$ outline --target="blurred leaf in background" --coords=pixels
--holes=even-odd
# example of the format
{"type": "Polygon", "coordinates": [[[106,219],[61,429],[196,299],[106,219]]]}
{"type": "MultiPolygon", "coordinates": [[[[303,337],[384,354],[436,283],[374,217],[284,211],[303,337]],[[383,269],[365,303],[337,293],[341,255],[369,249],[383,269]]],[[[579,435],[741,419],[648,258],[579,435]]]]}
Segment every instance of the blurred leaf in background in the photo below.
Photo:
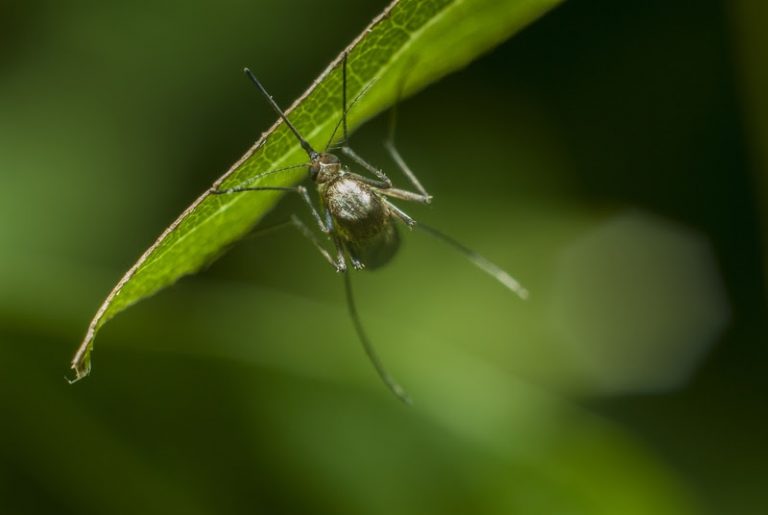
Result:
{"type": "MultiPolygon", "coordinates": [[[[533,295],[523,304],[456,255],[417,233],[406,234],[402,251],[389,268],[357,276],[361,314],[380,353],[417,400],[405,409],[380,385],[361,352],[345,310],[339,277],[291,232],[244,241],[202,274],[188,278],[119,317],[99,335],[99,365],[90,379],[70,388],[62,377],[74,346],[103,295],[156,236],[274,121],[274,115],[240,75],[243,65],[259,71],[282,106],[298,96],[385,3],[295,1],[155,2],[152,6],[84,1],[4,4],[0,18],[0,405],[0,510],[4,513],[633,513],[763,513],[765,494],[766,421],[764,231],[747,141],[760,141],[748,131],[765,123],[743,88],[760,59],[742,59],[744,17],[758,15],[718,0],[684,3],[567,2],[491,53],[402,104],[398,131],[401,151],[435,197],[433,205],[412,212],[419,220],[438,226],[518,275],[533,295]]],[[[354,145],[377,165],[389,166],[381,146],[385,124],[375,119],[354,135],[354,145]]],[[[269,217],[278,220],[302,207],[287,197],[269,217]]]]}

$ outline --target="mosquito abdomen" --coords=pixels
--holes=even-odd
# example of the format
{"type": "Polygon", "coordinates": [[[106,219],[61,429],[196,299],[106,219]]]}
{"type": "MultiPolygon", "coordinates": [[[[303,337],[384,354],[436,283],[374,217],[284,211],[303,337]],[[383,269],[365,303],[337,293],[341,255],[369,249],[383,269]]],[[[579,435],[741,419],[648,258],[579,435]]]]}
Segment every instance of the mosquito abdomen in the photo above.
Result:
{"type": "Polygon", "coordinates": [[[390,222],[385,225],[384,229],[371,238],[360,240],[349,240],[345,241],[348,252],[365,265],[366,269],[373,270],[383,266],[390,262],[399,249],[400,243],[399,233],[395,224],[390,222]]]}

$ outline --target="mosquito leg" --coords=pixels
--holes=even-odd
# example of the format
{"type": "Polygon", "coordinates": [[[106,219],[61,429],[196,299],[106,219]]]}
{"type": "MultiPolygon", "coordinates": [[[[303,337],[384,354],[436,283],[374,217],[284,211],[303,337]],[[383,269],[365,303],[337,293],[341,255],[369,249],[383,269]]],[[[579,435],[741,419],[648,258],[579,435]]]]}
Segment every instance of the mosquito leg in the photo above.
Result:
{"type": "Polygon", "coordinates": [[[357,270],[361,270],[365,268],[365,267],[364,263],[359,260],[355,255],[350,253],[349,256],[354,268],[357,270]]]}
{"type": "Polygon", "coordinates": [[[348,175],[356,179],[357,180],[375,188],[377,192],[390,197],[417,203],[428,204],[431,202],[432,197],[428,195],[424,195],[406,190],[391,187],[391,183],[387,183],[359,175],[359,174],[349,172],[348,175]]]}
{"type": "Polygon", "coordinates": [[[346,79],[346,68],[347,54],[345,54],[342,65],[342,116],[339,120],[334,128],[328,141],[325,147],[326,152],[332,148],[331,144],[335,141],[335,136],[342,124],[344,125],[343,134],[343,139],[339,142],[339,146],[346,146],[348,141],[348,135],[346,126],[347,120],[347,115],[357,103],[370,89],[376,82],[376,77],[363,86],[356,96],[347,104],[346,98],[347,94],[346,79]]]}
{"type": "Polygon", "coordinates": [[[325,220],[325,231],[335,246],[337,254],[337,269],[340,271],[345,271],[347,267],[346,266],[344,247],[338,234],[335,229],[332,215],[329,209],[325,206],[324,210],[325,220]]]}
{"type": "Polygon", "coordinates": [[[439,240],[451,246],[463,254],[476,266],[490,275],[521,298],[526,300],[528,296],[528,291],[516,280],[509,274],[498,266],[479,254],[460,243],[456,240],[436,229],[432,227],[419,223],[417,227],[427,233],[439,240]]]}
{"type": "Polygon", "coordinates": [[[266,226],[258,226],[245,235],[241,240],[258,238],[286,227],[295,227],[307,239],[313,244],[325,259],[337,272],[343,272],[346,268],[346,264],[343,260],[335,259],[331,255],[314,232],[300,219],[294,213],[288,219],[266,226]]]}
{"type": "Polygon", "coordinates": [[[382,170],[378,169],[366,161],[354,151],[351,147],[345,145],[340,147],[340,151],[377,177],[382,184],[380,187],[385,188],[392,188],[392,182],[386,174],[382,170]]]}
{"type": "Polygon", "coordinates": [[[334,233],[331,238],[336,248],[337,252],[337,256],[336,265],[337,271],[342,272],[346,272],[347,268],[343,246],[337,236],[334,233]]]}
{"type": "Polygon", "coordinates": [[[210,190],[211,194],[219,195],[230,194],[253,191],[282,191],[298,193],[305,202],[318,225],[321,231],[326,234],[331,233],[332,227],[323,221],[313,204],[310,198],[306,187],[299,185],[300,186],[290,187],[267,186],[261,187],[236,187],[222,190],[214,189],[210,190]]]}
{"type": "MultiPolygon", "coordinates": [[[[298,193],[302,198],[316,221],[321,231],[325,234],[329,236],[337,250],[337,258],[335,262],[331,259],[328,259],[338,271],[342,271],[346,270],[346,263],[342,245],[334,229],[332,217],[329,211],[325,209],[325,221],[320,215],[315,207],[312,203],[307,190],[304,186],[300,185],[295,187],[255,187],[233,188],[222,190],[211,190],[211,193],[219,195],[253,191],[285,191],[298,193]]],[[[302,230],[305,235],[310,234],[314,237],[313,232],[306,233],[302,230]]]]}
{"type": "Polygon", "coordinates": [[[384,202],[391,211],[402,221],[410,228],[412,228],[416,225],[416,221],[399,208],[389,201],[385,199],[383,199],[384,202]]]}
{"type": "MultiPolygon", "coordinates": [[[[287,166],[259,173],[257,175],[253,176],[238,184],[236,188],[228,188],[233,189],[247,187],[257,181],[267,176],[302,167],[307,167],[312,163],[300,163],[296,164],[287,166]]],[[[220,189],[218,183],[212,187],[212,192],[225,191],[228,189],[222,190],[220,189]]]]}
{"type": "Polygon", "coordinates": [[[346,253],[350,260],[353,266],[357,270],[361,270],[365,268],[365,265],[360,259],[353,249],[351,249],[349,245],[345,245],[346,253]]]}
{"type": "Polygon", "coordinates": [[[293,225],[293,220],[290,218],[267,226],[258,225],[252,229],[241,238],[242,241],[260,238],[271,233],[293,225]]]}
{"type": "Polygon", "coordinates": [[[392,158],[417,191],[420,193],[424,203],[431,203],[432,197],[421,184],[416,176],[402,158],[393,141],[387,140],[384,144],[386,149],[390,154],[392,158]]]}
{"type": "Polygon", "coordinates": [[[391,188],[387,189],[378,189],[377,191],[382,194],[393,198],[425,204],[430,203],[432,197],[428,195],[426,196],[422,195],[422,194],[400,189],[396,188],[391,188]]]}
{"type": "Polygon", "coordinates": [[[399,88],[398,94],[397,98],[390,111],[388,135],[384,143],[385,148],[389,153],[392,158],[417,191],[421,194],[424,199],[424,203],[431,203],[432,197],[422,185],[416,176],[404,160],[395,145],[394,138],[397,119],[397,109],[404,84],[404,79],[399,88]]]}
{"type": "Polygon", "coordinates": [[[322,255],[337,272],[345,272],[346,266],[343,260],[343,255],[341,260],[334,260],[334,259],[321,243],[315,234],[296,215],[292,215],[290,221],[291,224],[298,229],[300,233],[306,237],[317,249],[322,255]]]}
{"type": "Polygon", "coordinates": [[[342,112],[343,134],[343,145],[346,146],[348,141],[347,112],[347,70],[348,52],[345,51],[343,58],[342,69],[342,112]]]}
{"type": "Polygon", "coordinates": [[[367,355],[380,377],[389,389],[401,400],[407,404],[412,404],[411,399],[407,393],[388,373],[381,362],[372,344],[368,338],[363,328],[356,306],[353,294],[349,271],[344,273],[345,288],[349,312],[359,338],[367,355]]]}

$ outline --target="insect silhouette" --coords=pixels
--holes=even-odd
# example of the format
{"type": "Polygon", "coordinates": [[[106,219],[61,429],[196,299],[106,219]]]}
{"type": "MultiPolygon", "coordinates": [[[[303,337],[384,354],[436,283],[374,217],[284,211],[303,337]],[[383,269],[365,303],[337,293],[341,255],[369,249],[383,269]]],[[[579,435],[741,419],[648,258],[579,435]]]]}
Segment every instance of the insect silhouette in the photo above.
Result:
{"type": "Polygon", "coordinates": [[[389,135],[384,145],[387,151],[416,191],[395,188],[391,180],[382,170],[371,165],[348,145],[347,112],[368,89],[364,88],[348,107],[347,96],[347,52],[342,58],[342,115],[323,151],[316,151],[298,131],[262,84],[247,67],[244,72],[294,135],[309,158],[308,162],[257,174],[242,185],[224,189],[213,188],[210,194],[223,195],[262,191],[283,191],[297,193],[307,206],[320,231],[332,243],[334,252],[329,252],[315,232],[294,215],[290,222],[313,244],[336,271],[343,274],[348,308],[356,331],[365,351],[382,380],[395,395],[406,403],[410,403],[410,397],[385,369],[362,325],[353,294],[348,268],[373,270],[383,266],[391,260],[398,250],[400,241],[397,224],[401,223],[411,229],[416,227],[446,243],[463,254],[472,262],[522,298],[527,298],[527,291],[504,270],[445,234],[433,228],[417,222],[393,203],[392,199],[428,204],[433,200],[403,159],[394,143],[394,133],[397,102],[391,110],[389,135]],[[305,186],[248,186],[264,176],[304,166],[315,185],[319,199],[319,209],[315,207],[305,186]],[[373,176],[368,177],[354,172],[331,151],[335,149],[373,176]],[[343,133],[340,144],[331,147],[340,125],[343,133]]]}

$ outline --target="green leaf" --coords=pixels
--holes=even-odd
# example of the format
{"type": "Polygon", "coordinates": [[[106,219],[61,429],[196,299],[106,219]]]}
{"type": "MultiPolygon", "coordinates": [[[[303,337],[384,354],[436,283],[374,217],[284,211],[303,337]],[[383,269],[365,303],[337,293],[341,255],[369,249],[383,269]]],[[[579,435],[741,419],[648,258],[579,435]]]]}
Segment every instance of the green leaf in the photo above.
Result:
{"type": "MultiPolygon", "coordinates": [[[[403,95],[407,96],[459,68],[495,46],[562,0],[395,0],[348,46],[348,98],[353,99],[365,89],[370,87],[349,112],[348,121],[351,130],[391,106],[403,81],[403,95]]],[[[131,305],[173,283],[181,277],[196,271],[220,254],[228,245],[248,232],[281,197],[276,191],[250,195],[215,195],[205,192],[170,225],[119,281],[98,310],[71,364],[77,381],[89,374],[94,337],[105,322],[131,305]]],[[[291,121],[314,148],[324,148],[341,116],[341,53],[287,112],[291,121]]],[[[306,154],[284,124],[278,121],[213,186],[225,188],[242,184],[260,173],[306,161],[306,154]]],[[[250,186],[261,185],[286,186],[298,183],[307,172],[298,168],[250,182],[250,186]]]]}

